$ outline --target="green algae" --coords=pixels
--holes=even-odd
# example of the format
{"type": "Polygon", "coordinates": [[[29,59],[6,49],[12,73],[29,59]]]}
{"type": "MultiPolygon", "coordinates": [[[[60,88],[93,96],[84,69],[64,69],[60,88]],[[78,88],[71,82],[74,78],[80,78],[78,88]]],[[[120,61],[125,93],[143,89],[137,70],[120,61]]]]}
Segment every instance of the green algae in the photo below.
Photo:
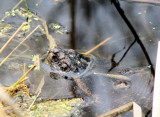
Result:
{"type": "Polygon", "coordinates": [[[29,25],[25,25],[22,29],[24,32],[28,32],[31,26],[28,24],[29,25]]]}
{"type": "Polygon", "coordinates": [[[13,28],[13,26],[9,24],[1,24],[0,22],[0,37],[4,37],[6,33],[9,29],[13,28]]]}
{"type": "MultiPolygon", "coordinates": [[[[78,115],[79,113],[78,107],[83,103],[83,100],[80,98],[76,98],[72,99],[62,99],[54,101],[50,100],[51,101],[46,101],[38,103],[34,105],[33,106],[31,109],[25,116],[38,117],[50,116],[53,117],[66,117],[66,116],[68,117],[72,115],[78,115]]],[[[24,106],[27,107],[27,105],[24,106]]]]}

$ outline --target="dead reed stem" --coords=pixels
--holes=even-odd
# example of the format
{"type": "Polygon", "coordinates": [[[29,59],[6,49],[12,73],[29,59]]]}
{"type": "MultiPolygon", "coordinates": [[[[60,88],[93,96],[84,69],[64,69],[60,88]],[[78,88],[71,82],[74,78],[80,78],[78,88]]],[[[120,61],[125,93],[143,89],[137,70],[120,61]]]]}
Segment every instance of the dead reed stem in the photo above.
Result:
{"type": "Polygon", "coordinates": [[[10,87],[14,87],[12,88],[16,87],[19,83],[20,84],[23,79],[37,66],[35,65],[33,65],[21,78],[14,84],[10,87]]]}
{"type": "Polygon", "coordinates": [[[130,81],[132,80],[127,77],[122,75],[110,74],[99,73],[95,73],[93,74],[105,76],[111,78],[121,80],[125,80],[130,81]]]}
{"type": "MultiPolygon", "coordinates": [[[[23,72],[23,76],[25,73],[25,68],[26,66],[24,62],[23,72]]],[[[25,81],[24,80],[23,84],[26,85],[25,81]]]]}
{"type": "Polygon", "coordinates": [[[134,102],[131,102],[129,103],[116,108],[105,113],[98,116],[99,117],[114,117],[126,112],[133,109],[133,117],[142,117],[142,110],[140,106],[134,102]]]}
{"type": "Polygon", "coordinates": [[[12,9],[13,10],[17,8],[24,0],[22,0],[18,2],[12,9]]]}
{"type": "Polygon", "coordinates": [[[2,65],[13,53],[19,46],[31,36],[40,26],[39,24],[26,38],[18,44],[18,46],[14,48],[10,54],[0,63],[0,66],[2,66],[2,65]]]}
{"type": "Polygon", "coordinates": [[[13,39],[16,35],[27,23],[28,22],[25,22],[23,23],[22,24],[17,30],[11,37],[4,45],[1,49],[0,52],[1,54],[2,52],[13,39]]]}
{"type": "Polygon", "coordinates": [[[37,99],[41,93],[41,89],[40,89],[36,97],[33,101],[29,108],[28,107],[28,111],[29,111],[37,99]]]}
{"type": "Polygon", "coordinates": [[[106,42],[110,40],[112,37],[110,37],[104,40],[104,41],[100,43],[90,50],[88,52],[84,53],[84,55],[88,55],[89,54],[101,46],[106,42]]]}

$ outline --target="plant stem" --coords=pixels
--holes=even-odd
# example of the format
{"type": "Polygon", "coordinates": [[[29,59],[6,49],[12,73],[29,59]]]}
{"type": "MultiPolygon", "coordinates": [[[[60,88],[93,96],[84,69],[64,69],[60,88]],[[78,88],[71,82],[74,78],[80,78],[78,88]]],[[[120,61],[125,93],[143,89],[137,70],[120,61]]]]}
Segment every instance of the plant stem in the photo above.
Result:
{"type": "Polygon", "coordinates": [[[26,8],[27,13],[29,14],[29,11],[28,6],[26,0],[24,0],[26,8]]]}

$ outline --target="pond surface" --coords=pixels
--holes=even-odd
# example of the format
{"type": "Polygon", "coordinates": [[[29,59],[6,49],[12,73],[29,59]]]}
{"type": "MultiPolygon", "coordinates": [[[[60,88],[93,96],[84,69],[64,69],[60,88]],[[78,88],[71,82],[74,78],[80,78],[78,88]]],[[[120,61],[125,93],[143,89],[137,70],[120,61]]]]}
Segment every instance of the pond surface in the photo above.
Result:
{"type": "MultiPolygon", "coordinates": [[[[70,4],[64,0],[46,0],[48,1],[40,0],[27,0],[28,4],[29,10],[38,16],[46,20],[49,28],[50,33],[56,41],[58,47],[69,49],[74,47],[75,50],[82,52],[86,52],[105,39],[112,36],[112,39],[92,53],[96,58],[97,63],[95,65],[91,74],[81,80],[75,81],[63,79],[57,80],[50,78],[49,73],[50,71],[48,67],[42,67],[40,71],[34,71],[29,75],[31,86],[31,91],[34,92],[37,88],[42,78],[45,77],[45,83],[40,97],[47,98],[51,98],[55,99],[64,98],[83,97],[90,106],[83,107],[84,112],[82,116],[96,116],[106,112],[122,104],[121,99],[126,103],[130,101],[135,101],[143,107],[145,107],[144,112],[150,109],[151,105],[152,91],[151,92],[152,86],[149,82],[152,77],[150,77],[150,72],[146,69],[149,65],[141,47],[136,43],[130,48],[126,55],[124,54],[127,50],[134,40],[134,37],[122,18],[117,11],[114,5],[107,1],[99,1],[97,0],[89,2],[85,0],[77,1],[75,7],[75,12],[74,19],[75,17],[74,42],[70,37],[71,31],[74,27],[71,27],[71,19],[70,4]],[[142,86],[147,90],[143,91],[136,89],[134,94],[132,89],[125,87],[118,89],[114,88],[119,84],[113,80],[104,76],[95,74],[94,73],[108,73],[118,74],[118,71],[127,68],[142,68],[135,74],[128,75],[134,85],[130,85],[132,88],[136,86],[142,86]],[[92,94],[92,96],[88,96],[86,92],[81,87],[77,82],[82,82],[85,84],[92,94]],[[147,102],[146,98],[139,100],[139,97],[144,97],[150,97],[147,102]],[[111,69],[111,68],[120,61],[117,67],[111,69]],[[149,76],[144,79],[143,75],[145,76],[149,76]],[[123,96],[127,94],[127,98],[123,96]],[[95,103],[90,103],[95,100],[95,103]],[[137,79],[137,73],[139,78],[137,79]],[[147,81],[144,84],[143,81],[147,81]]],[[[159,13],[160,7],[155,5],[139,3],[130,3],[122,1],[120,3],[126,16],[135,29],[146,49],[150,58],[154,68],[156,60],[157,44],[160,34],[160,28],[159,13]]],[[[14,54],[9,61],[6,61],[4,65],[0,69],[1,78],[0,79],[4,85],[10,85],[17,81],[22,75],[23,67],[23,63],[26,63],[27,69],[29,69],[29,65],[33,64],[32,59],[32,55],[38,54],[42,59],[49,49],[49,42],[44,33],[43,35],[40,29],[35,34],[20,47],[14,54]]],[[[10,24],[14,26],[7,35],[9,36],[26,20],[26,16],[22,18],[11,16],[11,18],[6,19],[5,23],[10,24]]],[[[18,1],[16,0],[10,2],[1,0],[1,12],[0,19],[4,16],[6,11],[11,10],[18,1]]],[[[1,60],[8,55],[11,50],[17,45],[17,41],[21,41],[29,32],[27,32],[26,35],[22,34],[16,37],[10,45],[1,55],[1,60]]],[[[1,37],[1,43],[0,48],[7,41],[8,37],[1,37]]],[[[39,21],[32,24],[32,28],[41,23],[39,21]]],[[[24,2],[20,7],[25,7],[24,2]]]]}

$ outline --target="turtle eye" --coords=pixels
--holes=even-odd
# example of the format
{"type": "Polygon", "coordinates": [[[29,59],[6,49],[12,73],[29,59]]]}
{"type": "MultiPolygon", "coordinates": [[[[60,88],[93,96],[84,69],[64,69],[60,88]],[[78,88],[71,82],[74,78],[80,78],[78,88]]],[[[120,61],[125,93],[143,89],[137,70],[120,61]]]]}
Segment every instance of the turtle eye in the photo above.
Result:
{"type": "Polygon", "coordinates": [[[60,68],[62,71],[68,71],[68,67],[69,68],[67,64],[65,63],[63,63],[60,68]]]}
{"type": "Polygon", "coordinates": [[[59,64],[58,66],[59,66],[62,71],[69,72],[70,70],[70,64],[71,66],[70,62],[71,64],[70,60],[66,59],[62,59],[59,64]]]}
{"type": "Polygon", "coordinates": [[[54,62],[56,62],[60,59],[55,55],[53,55],[52,58],[54,62]]]}

